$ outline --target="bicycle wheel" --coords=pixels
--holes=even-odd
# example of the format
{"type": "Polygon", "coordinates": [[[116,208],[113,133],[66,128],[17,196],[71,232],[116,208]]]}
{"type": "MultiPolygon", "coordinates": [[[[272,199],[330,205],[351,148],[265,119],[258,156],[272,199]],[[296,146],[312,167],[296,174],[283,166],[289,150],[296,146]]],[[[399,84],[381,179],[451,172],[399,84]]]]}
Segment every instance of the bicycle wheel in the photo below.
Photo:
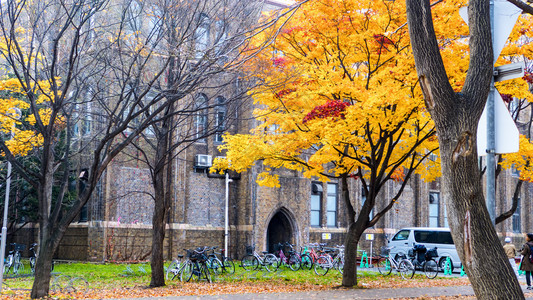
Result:
{"type": "Polygon", "coordinates": [[[166,270],[166,274],[165,279],[168,280],[173,280],[179,273],[180,266],[180,262],[177,260],[173,260],[167,268],[166,270]]]}
{"type": "Polygon", "coordinates": [[[328,272],[330,267],[330,263],[328,258],[324,256],[320,256],[316,262],[314,268],[315,275],[316,274],[322,276],[326,275],[328,272]]]}
{"type": "Polygon", "coordinates": [[[216,275],[220,274],[222,271],[222,264],[218,258],[214,258],[212,257],[206,262],[207,264],[207,266],[212,273],[216,275]]]}
{"type": "Polygon", "coordinates": [[[229,274],[234,274],[235,272],[235,264],[230,260],[226,258],[223,263],[223,271],[227,272],[229,274]]]}
{"type": "Polygon", "coordinates": [[[3,272],[4,274],[8,274],[10,270],[13,266],[14,263],[13,254],[9,254],[4,261],[4,268],[3,272]]]}
{"type": "Polygon", "coordinates": [[[378,270],[381,275],[386,276],[390,275],[392,271],[392,266],[391,262],[389,258],[386,259],[381,261],[377,264],[377,266],[378,270]]]}
{"type": "Polygon", "coordinates": [[[180,281],[184,282],[188,282],[191,280],[193,273],[194,268],[194,264],[190,261],[188,260],[182,266],[179,272],[180,272],[180,281]]]}
{"type": "Polygon", "coordinates": [[[270,272],[273,272],[277,270],[279,266],[278,259],[275,255],[269,253],[264,256],[263,265],[264,265],[266,270],[270,272]]]}
{"type": "Polygon", "coordinates": [[[414,265],[413,265],[411,261],[407,259],[403,259],[400,263],[399,266],[399,270],[400,274],[403,279],[409,279],[413,278],[415,271],[414,265]]]}
{"type": "MultiPolygon", "coordinates": [[[[211,274],[210,268],[207,266],[206,262],[205,262],[200,265],[200,270],[198,278],[198,281],[206,280],[207,282],[212,283],[213,279],[212,275],[211,274]]],[[[216,276],[215,273],[213,276],[216,276]]]]}
{"type": "Polygon", "coordinates": [[[18,275],[19,272],[23,272],[24,267],[23,264],[24,263],[19,262],[15,262],[13,266],[13,273],[14,275],[18,275]]]}
{"type": "Polygon", "coordinates": [[[303,254],[301,257],[301,269],[306,270],[311,270],[313,266],[313,262],[311,257],[307,254],[303,254]]]}
{"type": "Polygon", "coordinates": [[[289,266],[289,267],[292,271],[296,271],[300,269],[301,261],[301,259],[299,255],[297,254],[294,254],[290,255],[288,260],[289,266]]]}
{"type": "Polygon", "coordinates": [[[335,268],[337,269],[339,273],[343,274],[344,266],[344,258],[340,258],[335,264],[335,268]]]}
{"type": "Polygon", "coordinates": [[[430,279],[434,279],[437,276],[438,272],[438,267],[437,263],[433,260],[430,260],[426,261],[423,268],[425,273],[426,277],[430,279]]]}
{"type": "Polygon", "coordinates": [[[35,271],[35,257],[30,257],[29,260],[31,271],[33,274],[35,271]]]}
{"type": "Polygon", "coordinates": [[[246,255],[242,258],[241,263],[242,268],[248,271],[257,269],[259,265],[259,261],[258,260],[255,256],[251,255],[246,255]]]}

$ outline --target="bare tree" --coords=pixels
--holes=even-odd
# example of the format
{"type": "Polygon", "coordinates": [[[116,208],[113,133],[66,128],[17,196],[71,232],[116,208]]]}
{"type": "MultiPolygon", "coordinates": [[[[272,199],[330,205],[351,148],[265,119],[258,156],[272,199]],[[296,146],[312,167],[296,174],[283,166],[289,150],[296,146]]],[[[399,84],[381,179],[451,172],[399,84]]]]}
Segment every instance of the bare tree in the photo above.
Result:
{"type": "MultiPolygon", "coordinates": [[[[50,0],[34,2],[7,1],[0,4],[0,33],[5,46],[0,50],[6,64],[22,86],[22,94],[31,107],[24,113],[35,115],[35,123],[25,119],[20,126],[33,130],[43,141],[31,154],[39,161],[31,169],[21,164],[9,150],[4,140],[0,140],[0,148],[13,164],[16,171],[36,189],[39,208],[39,251],[31,297],[38,298],[48,295],[52,257],[69,225],[88,201],[105,169],[118,154],[153,125],[161,129],[157,148],[157,176],[153,181],[160,185],[165,185],[165,174],[169,174],[164,164],[170,159],[168,149],[173,150],[167,139],[172,138],[171,129],[196,111],[187,101],[201,89],[225,86],[212,80],[235,71],[243,60],[241,49],[245,49],[246,33],[253,31],[247,22],[256,11],[254,7],[241,1],[147,1],[50,0]],[[79,178],[84,187],[74,200],[66,197],[71,170],[80,169],[80,164],[89,171],[79,178]],[[209,42],[205,24],[219,24],[214,42],[209,42]],[[78,134],[83,126],[85,132],[84,141],[78,134]],[[223,21],[248,20],[236,24],[223,21]]],[[[154,216],[158,241],[162,241],[161,220],[168,211],[168,202],[163,202],[154,216]]],[[[156,275],[162,273],[161,256],[153,258],[156,275]]],[[[164,284],[159,278],[153,281],[153,286],[164,284]]],[[[169,197],[165,194],[154,197],[162,200],[169,197]]]]}

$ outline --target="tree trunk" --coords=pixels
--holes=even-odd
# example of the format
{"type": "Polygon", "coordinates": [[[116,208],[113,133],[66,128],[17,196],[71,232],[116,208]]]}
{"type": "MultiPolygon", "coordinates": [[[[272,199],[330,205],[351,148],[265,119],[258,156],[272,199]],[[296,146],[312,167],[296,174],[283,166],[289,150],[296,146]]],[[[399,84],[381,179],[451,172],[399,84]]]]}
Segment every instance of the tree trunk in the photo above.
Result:
{"type": "Polygon", "coordinates": [[[38,257],[36,261],[34,282],[32,287],[31,294],[32,299],[42,298],[48,296],[49,290],[50,289],[51,271],[53,255],[54,251],[51,251],[53,247],[50,247],[50,242],[44,244],[40,244],[39,247],[38,257]]]}
{"type": "MultiPolygon", "coordinates": [[[[449,175],[443,177],[443,185],[445,193],[445,198],[448,202],[448,217],[453,238],[459,255],[472,284],[474,290],[478,299],[523,299],[523,294],[513,270],[508,262],[489,215],[483,194],[479,170],[477,166],[477,156],[474,150],[472,154],[454,160],[453,155],[457,154],[456,150],[457,144],[453,139],[442,139],[440,143],[443,166],[442,172],[449,175]]],[[[460,140],[460,136],[456,136],[456,140],[460,140]]]]}
{"type": "Polygon", "coordinates": [[[48,296],[50,286],[52,259],[63,234],[58,230],[56,231],[50,221],[51,209],[52,190],[54,177],[53,168],[53,155],[50,147],[45,147],[41,158],[43,162],[43,169],[38,187],[39,215],[39,252],[35,268],[35,278],[32,286],[31,297],[33,299],[48,296]],[[56,242],[53,238],[58,239],[56,242]]]}
{"type": "Polygon", "coordinates": [[[444,199],[447,203],[447,213],[452,236],[460,258],[478,299],[525,299],[513,270],[507,260],[486,207],[477,157],[476,140],[477,125],[488,95],[493,67],[488,0],[469,0],[470,56],[469,69],[461,93],[456,93],[449,83],[434,31],[429,0],[406,0],[409,31],[416,67],[426,106],[435,122],[441,155],[442,178],[444,199]]]}
{"type": "MultiPolygon", "coordinates": [[[[156,199],[155,203],[154,212],[152,223],[152,245],[151,268],[152,272],[151,277],[150,287],[157,287],[165,285],[163,247],[165,233],[167,209],[165,206],[164,195],[163,189],[156,189],[155,194],[156,199]]],[[[161,178],[161,183],[154,186],[156,188],[164,182],[161,178]]]]}
{"type": "Polygon", "coordinates": [[[357,222],[353,222],[348,226],[348,231],[346,235],[345,246],[345,261],[343,274],[342,281],[342,286],[347,287],[352,287],[357,285],[357,249],[358,243],[362,234],[364,230],[361,226],[357,226],[357,222]]]}
{"type": "MultiPolygon", "coordinates": [[[[170,134],[171,118],[167,110],[166,117],[161,129],[158,133],[159,136],[156,149],[154,169],[153,170],[154,203],[154,213],[152,221],[152,235],[151,278],[150,287],[159,287],[165,285],[164,261],[164,257],[163,253],[165,232],[167,216],[170,208],[170,184],[168,176],[171,176],[170,164],[171,158],[169,146],[171,141],[172,135],[170,134]]],[[[172,107],[168,111],[172,111],[172,107]]]]}

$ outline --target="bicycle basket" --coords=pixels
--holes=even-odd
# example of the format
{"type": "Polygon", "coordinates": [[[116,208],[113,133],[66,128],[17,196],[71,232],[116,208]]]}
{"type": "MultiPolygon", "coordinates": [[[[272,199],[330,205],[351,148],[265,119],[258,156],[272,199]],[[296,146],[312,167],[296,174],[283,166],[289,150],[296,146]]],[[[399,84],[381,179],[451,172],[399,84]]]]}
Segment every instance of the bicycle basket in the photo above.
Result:
{"type": "Polygon", "coordinates": [[[388,256],[390,252],[390,248],[389,248],[385,246],[381,247],[381,256],[385,257],[389,257],[388,256]]]}
{"type": "Polygon", "coordinates": [[[438,256],[437,248],[433,248],[433,249],[428,250],[426,254],[426,260],[429,260],[435,257],[439,257],[438,256]]]}
{"type": "Polygon", "coordinates": [[[26,247],[26,245],[24,244],[15,244],[15,251],[24,251],[26,247]]]}
{"type": "Polygon", "coordinates": [[[245,248],[247,256],[248,255],[253,255],[253,253],[255,249],[255,247],[253,246],[246,246],[245,248]]]}

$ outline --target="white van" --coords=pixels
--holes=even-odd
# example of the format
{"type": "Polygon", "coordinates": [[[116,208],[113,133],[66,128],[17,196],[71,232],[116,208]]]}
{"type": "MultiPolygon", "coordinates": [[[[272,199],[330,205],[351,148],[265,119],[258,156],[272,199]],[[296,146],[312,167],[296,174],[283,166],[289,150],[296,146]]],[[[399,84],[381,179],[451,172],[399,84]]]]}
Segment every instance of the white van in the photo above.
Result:
{"type": "Polygon", "coordinates": [[[453,268],[461,268],[461,262],[457,253],[449,228],[412,227],[399,230],[388,243],[389,247],[393,247],[390,251],[394,258],[397,255],[407,255],[408,251],[416,244],[421,244],[427,247],[428,250],[436,246],[439,257],[438,257],[437,261],[440,267],[443,268],[447,257],[451,259],[453,268]]]}

